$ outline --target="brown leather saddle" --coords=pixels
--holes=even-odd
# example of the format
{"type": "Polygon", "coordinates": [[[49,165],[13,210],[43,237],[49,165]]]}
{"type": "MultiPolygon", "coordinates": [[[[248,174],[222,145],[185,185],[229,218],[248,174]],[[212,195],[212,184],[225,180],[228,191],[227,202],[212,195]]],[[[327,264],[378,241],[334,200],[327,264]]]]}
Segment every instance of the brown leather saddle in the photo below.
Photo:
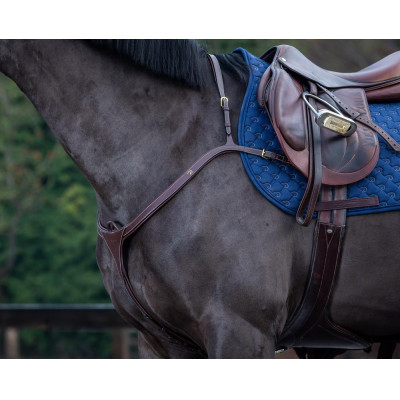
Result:
{"type": "Polygon", "coordinates": [[[270,65],[263,75],[259,85],[257,95],[259,104],[267,110],[283,150],[291,163],[308,178],[308,186],[297,214],[298,223],[309,225],[316,207],[321,185],[346,185],[361,180],[373,170],[379,158],[379,145],[376,133],[380,134],[395,151],[400,151],[400,145],[396,142],[381,128],[372,122],[368,106],[368,100],[394,100],[399,98],[400,86],[400,52],[395,53],[356,73],[338,73],[325,70],[313,63],[294,47],[283,45],[269,49],[262,57],[270,65]],[[308,212],[303,216],[308,205],[308,212]]]}

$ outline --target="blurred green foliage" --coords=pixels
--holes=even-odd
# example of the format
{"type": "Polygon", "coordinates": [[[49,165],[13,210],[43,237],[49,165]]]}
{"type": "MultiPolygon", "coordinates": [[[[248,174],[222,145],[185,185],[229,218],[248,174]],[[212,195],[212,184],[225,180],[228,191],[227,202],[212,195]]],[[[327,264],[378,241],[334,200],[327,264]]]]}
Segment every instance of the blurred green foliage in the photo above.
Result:
{"type": "Polygon", "coordinates": [[[94,253],[96,242],[96,229],[95,224],[96,206],[94,193],[83,176],[57,143],[35,109],[12,81],[1,75],[0,80],[0,132],[1,171],[0,178],[0,210],[1,222],[0,226],[1,242],[0,253],[1,261],[0,302],[86,302],[107,301],[107,297],[95,262],[94,253]]]}
{"type": "MultiPolygon", "coordinates": [[[[0,303],[106,303],[110,301],[102,282],[95,258],[96,236],[96,203],[93,191],[83,176],[56,141],[36,110],[12,81],[1,75],[0,80],[0,272],[0,303]]],[[[82,332],[76,333],[21,330],[22,357],[110,357],[109,333],[82,332]]]]}
{"type": "MultiPolygon", "coordinates": [[[[96,233],[96,203],[93,191],[77,168],[55,141],[51,133],[32,105],[13,82],[0,75],[0,303],[80,303],[109,302],[95,259],[96,233]]],[[[211,52],[230,52],[237,47],[243,47],[258,56],[273,45],[284,43],[295,45],[309,57],[321,65],[334,70],[357,70],[400,48],[400,40],[361,41],[357,40],[251,40],[234,39],[230,40],[199,40],[211,52]]],[[[111,357],[110,332],[99,333],[81,332],[74,333],[42,331],[26,329],[21,331],[22,357],[111,357]]]]}

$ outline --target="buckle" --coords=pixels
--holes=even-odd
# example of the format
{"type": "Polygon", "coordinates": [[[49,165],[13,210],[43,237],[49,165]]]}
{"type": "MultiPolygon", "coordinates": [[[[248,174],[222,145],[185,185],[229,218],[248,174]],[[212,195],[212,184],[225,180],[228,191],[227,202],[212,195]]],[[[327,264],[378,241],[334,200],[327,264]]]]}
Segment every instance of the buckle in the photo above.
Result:
{"type": "Polygon", "coordinates": [[[356,131],[357,127],[356,123],[351,119],[345,116],[336,108],[328,102],[317,96],[305,91],[302,95],[302,97],[306,104],[316,116],[315,120],[318,126],[328,129],[345,137],[349,136],[356,131]],[[332,110],[325,109],[321,109],[317,111],[310,103],[306,97],[311,97],[329,107],[332,110]]]}
{"type": "Polygon", "coordinates": [[[261,157],[265,159],[270,159],[270,157],[266,156],[266,151],[264,148],[262,151],[261,157]]]}
{"type": "Polygon", "coordinates": [[[224,101],[226,101],[228,107],[228,98],[224,96],[222,98],[221,96],[220,102],[222,109],[224,106],[224,101]]]}
{"type": "Polygon", "coordinates": [[[261,157],[268,160],[275,160],[280,161],[280,162],[289,164],[289,162],[285,156],[279,154],[273,153],[272,153],[273,155],[272,156],[268,156],[267,153],[271,153],[265,149],[263,149],[262,152],[261,157]]]}

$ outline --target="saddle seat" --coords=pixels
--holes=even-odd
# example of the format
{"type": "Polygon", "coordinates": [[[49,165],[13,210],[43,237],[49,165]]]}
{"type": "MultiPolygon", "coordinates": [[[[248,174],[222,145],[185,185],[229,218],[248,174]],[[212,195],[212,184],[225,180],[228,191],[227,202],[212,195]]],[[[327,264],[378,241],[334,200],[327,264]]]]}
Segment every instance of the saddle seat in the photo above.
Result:
{"type": "Polygon", "coordinates": [[[349,136],[339,135],[324,127],[319,128],[321,157],[322,171],[322,184],[333,185],[343,185],[353,183],[367,176],[376,165],[379,155],[379,147],[376,133],[380,134],[396,151],[400,151],[400,146],[381,128],[374,124],[369,113],[368,100],[381,101],[400,99],[400,52],[395,53],[356,73],[341,73],[324,70],[312,62],[293,46],[281,45],[268,50],[261,58],[270,64],[260,81],[257,96],[259,104],[266,108],[283,149],[290,162],[308,178],[312,167],[313,160],[310,161],[310,143],[316,129],[313,116],[303,97],[304,91],[309,91],[320,99],[313,102],[315,109],[321,109],[323,102],[328,103],[342,114],[353,119],[356,126],[355,132],[349,136]]]}

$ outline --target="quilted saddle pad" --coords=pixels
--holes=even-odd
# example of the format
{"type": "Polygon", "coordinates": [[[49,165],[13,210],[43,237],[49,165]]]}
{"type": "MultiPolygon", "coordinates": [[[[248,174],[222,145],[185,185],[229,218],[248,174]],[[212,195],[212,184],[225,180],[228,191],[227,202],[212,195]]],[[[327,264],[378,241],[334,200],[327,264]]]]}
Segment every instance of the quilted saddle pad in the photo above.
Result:
{"type": "MultiPolygon", "coordinates": [[[[241,157],[246,171],[250,179],[262,195],[282,210],[294,216],[305,191],[307,179],[298,171],[293,166],[247,154],[241,153],[241,157]]],[[[261,77],[268,64],[244,49],[240,48],[234,51],[241,53],[249,68],[250,73],[248,86],[242,105],[238,129],[238,141],[240,145],[263,149],[283,154],[280,144],[266,111],[258,105],[256,97],[257,87],[261,77]]],[[[379,199],[379,206],[352,209],[348,209],[348,215],[356,215],[374,213],[400,209],[400,154],[391,149],[378,135],[380,146],[380,157],[374,170],[362,180],[348,186],[348,198],[367,197],[377,195],[379,199]]],[[[370,110],[373,121],[387,131],[396,141],[400,141],[400,103],[379,103],[369,105],[370,110]]]]}

